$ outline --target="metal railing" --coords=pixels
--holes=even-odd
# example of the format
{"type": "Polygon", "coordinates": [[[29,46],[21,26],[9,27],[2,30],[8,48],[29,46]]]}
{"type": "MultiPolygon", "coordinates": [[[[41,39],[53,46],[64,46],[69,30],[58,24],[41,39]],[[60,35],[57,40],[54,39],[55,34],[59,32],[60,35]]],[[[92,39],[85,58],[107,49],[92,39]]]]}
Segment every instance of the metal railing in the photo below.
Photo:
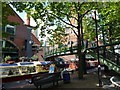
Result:
{"type": "MultiPolygon", "coordinates": [[[[117,46],[120,46],[120,41],[117,42],[116,42],[109,44],[101,45],[97,47],[98,46],[91,47],[84,50],[83,48],[83,51],[87,52],[86,55],[87,57],[87,55],[91,55],[93,57],[97,59],[97,48],[99,48],[99,54],[100,62],[101,62],[109,67],[115,71],[119,73],[120,73],[120,53],[118,53],[115,51],[118,50],[120,52],[120,48],[116,47],[118,48],[114,48],[117,46]]],[[[69,54],[73,55],[71,54],[77,54],[77,51],[78,47],[76,46],[70,45],[70,47],[66,46],[58,48],[55,48],[46,52],[45,54],[45,58],[51,57],[54,56],[71,55],[69,54]]]]}
{"type": "MultiPolygon", "coordinates": [[[[119,73],[120,73],[120,53],[115,52],[117,51],[115,50],[118,50],[120,52],[120,49],[119,48],[115,48],[117,44],[119,46],[120,46],[120,42],[117,42],[109,44],[99,46],[98,49],[99,47],[99,54],[100,62],[101,62],[113,70],[119,73]]],[[[99,57],[97,55],[98,50],[97,52],[97,47],[92,47],[87,49],[87,53],[95,57],[95,58],[99,57]]]]}
{"type": "Polygon", "coordinates": [[[114,84],[117,89],[120,89],[120,77],[118,76],[114,76],[110,78],[111,83],[114,84]]]}

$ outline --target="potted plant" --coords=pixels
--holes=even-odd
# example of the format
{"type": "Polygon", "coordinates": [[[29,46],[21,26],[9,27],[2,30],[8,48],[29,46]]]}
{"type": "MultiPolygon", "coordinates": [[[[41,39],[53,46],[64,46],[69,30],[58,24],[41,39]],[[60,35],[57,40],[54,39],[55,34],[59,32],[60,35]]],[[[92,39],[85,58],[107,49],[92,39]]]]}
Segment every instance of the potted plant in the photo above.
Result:
{"type": "Polygon", "coordinates": [[[4,60],[5,60],[6,63],[14,63],[16,61],[11,61],[11,56],[6,56],[4,60]]]}
{"type": "Polygon", "coordinates": [[[19,57],[19,61],[20,59],[23,63],[25,59],[24,55],[23,57],[19,57]]]}
{"type": "Polygon", "coordinates": [[[30,58],[33,60],[38,60],[38,56],[36,55],[34,55],[30,58]]]}

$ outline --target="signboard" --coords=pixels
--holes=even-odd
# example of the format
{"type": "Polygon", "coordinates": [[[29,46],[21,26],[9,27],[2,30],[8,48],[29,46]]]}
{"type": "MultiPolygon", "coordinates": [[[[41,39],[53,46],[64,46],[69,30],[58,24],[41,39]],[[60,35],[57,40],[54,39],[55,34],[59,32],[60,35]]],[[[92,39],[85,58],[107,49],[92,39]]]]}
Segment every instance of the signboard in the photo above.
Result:
{"type": "Polygon", "coordinates": [[[51,64],[49,69],[49,73],[54,73],[55,65],[51,64]]]}

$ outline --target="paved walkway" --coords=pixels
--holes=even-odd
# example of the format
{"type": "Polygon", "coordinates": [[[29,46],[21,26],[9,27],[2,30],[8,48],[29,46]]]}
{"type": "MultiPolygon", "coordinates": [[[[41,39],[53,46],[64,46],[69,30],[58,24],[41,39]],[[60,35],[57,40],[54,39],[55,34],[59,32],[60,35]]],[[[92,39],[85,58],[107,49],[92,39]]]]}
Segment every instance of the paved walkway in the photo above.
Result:
{"type": "MultiPolygon", "coordinates": [[[[79,80],[77,77],[77,72],[73,72],[75,73],[71,74],[71,82],[69,83],[64,83],[63,81],[59,81],[59,85],[57,86],[52,86],[52,84],[44,85],[43,84],[42,88],[51,88],[52,89],[57,88],[58,89],[67,88],[71,89],[69,88],[89,88],[100,89],[100,87],[97,87],[96,83],[97,84],[98,84],[98,80],[97,73],[95,72],[89,73],[84,75],[84,78],[79,80]]],[[[6,85],[5,86],[5,87],[10,88],[30,88],[35,89],[36,88],[33,84],[29,84],[27,81],[29,80],[24,81],[26,82],[21,81],[13,82],[15,83],[10,83],[6,85]]]]}
{"type": "MultiPolygon", "coordinates": [[[[59,85],[57,86],[52,86],[52,82],[51,84],[43,85],[42,88],[45,89],[50,89],[54,90],[52,89],[59,90],[57,89],[62,90],[63,88],[68,89],[73,89],[71,90],[76,89],[89,89],[87,88],[94,90],[102,90],[100,89],[105,90],[103,89],[107,88],[107,90],[115,90],[117,89],[113,88],[115,86],[112,86],[109,80],[111,76],[109,74],[108,76],[103,74],[102,80],[104,85],[103,87],[99,87],[97,86],[98,82],[98,77],[97,72],[94,68],[94,70],[88,70],[88,73],[84,75],[84,78],[79,80],[77,76],[78,75],[77,72],[72,73],[74,74],[70,74],[71,76],[71,82],[69,83],[64,83],[63,81],[59,81],[59,85]]],[[[8,90],[11,88],[19,88],[24,89],[28,88],[34,90],[36,90],[36,88],[33,84],[29,84],[28,81],[28,80],[24,81],[19,81],[11,83],[6,84],[5,86],[7,89],[8,90]]]]}
{"type": "Polygon", "coordinates": [[[84,75],[84,78],[79,80],[77,76],[77,72],[73,73],[75,74],[71,74],[71,83],[65,84],[62,85],[62,84],[57,88],[95,88],[93,89],[97,88],[95,89],[99,88],[100,90],[100,87],[97,87],[98,79],[96,72],[90,73],[84,75]]]}

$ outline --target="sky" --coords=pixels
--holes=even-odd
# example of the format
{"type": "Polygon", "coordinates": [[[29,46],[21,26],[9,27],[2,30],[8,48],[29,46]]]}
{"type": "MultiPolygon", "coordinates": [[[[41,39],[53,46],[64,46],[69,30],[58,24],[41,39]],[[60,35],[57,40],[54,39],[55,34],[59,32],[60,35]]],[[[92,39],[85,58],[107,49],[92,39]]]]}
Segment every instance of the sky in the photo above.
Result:
{"type": "Polygon", "coordinates": [[[12,5],[10,5],[17,14],[21,17],[24,22],[25,22],[25,17],[26,13],[25,12],[19,13],[21,12],[16,11],[15,7],[14,9],[12,5]]]}
{"type": "MultiPolygon", "coordinates": [[[[10,5],[13,9],[21,18],[24,22],[26,25],[26,12],[24,11],[22,12],[16,11],[16,9],[11,6],[13,5],[10,5]]],[[[36,24],[34,20],[32,19],[31,18],[30,24],[31,26],[35,26],[36,24]]]]}
{"type": "Polygon", "coordinates": [[[24,12],[20,13],[17,11],[15,12],[21,17],[24,22],[25,22],[26,18],[25,15],[26,17],[26,13],[24,12]]]}
{"type": "MultiPolygon", "coordinates": [[[[25,23],[26,25],[26,13],[24,12],[21,13],[15,10],[16,12],[22,19],[25,23]]],[[[35,26],[37,24],[35,22],[31,17],[30,21],[31,19],[30,24],[31,26],[35,26]]]]}

